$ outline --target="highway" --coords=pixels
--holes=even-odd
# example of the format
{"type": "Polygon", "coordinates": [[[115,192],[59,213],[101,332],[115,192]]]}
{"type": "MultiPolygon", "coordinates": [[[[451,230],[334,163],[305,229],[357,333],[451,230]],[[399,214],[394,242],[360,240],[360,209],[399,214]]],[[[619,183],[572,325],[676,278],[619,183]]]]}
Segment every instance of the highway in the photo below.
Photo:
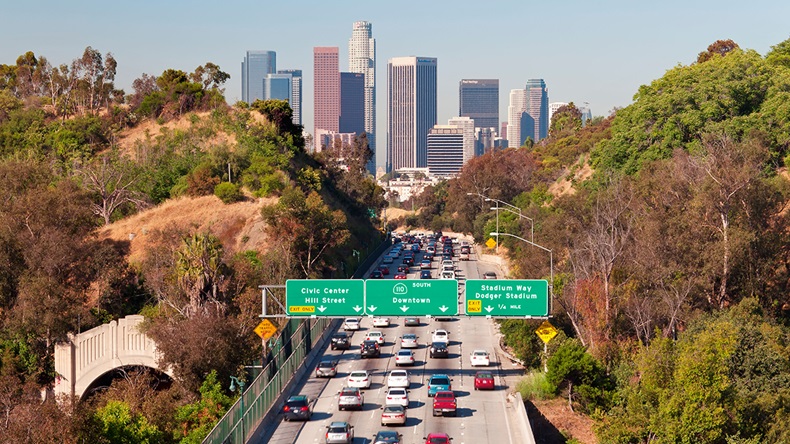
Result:
{"type": "MultiPolygon", "coordinates": [[[[502,367],[495,352],[496,341],[495,328],[492,320],[479,317],[474,318],[461,315],[446,321],[422,318],[419,326],[405,327],[401,317],[390,317],[391,325],[386,328],[372,328],[371,318],[362,318],[360,331],[353,332],[350,350],[324,350],[324,358],[339,360],[338,373],[335,378],[317,378],[314,371],[289,395],[306,394],[313,402],[313,413],[311,421],[303,422],[278,420],[278,426],[266,442],[315,444],[325,442],[326,426],[335,421],[346,421],[354,426],[355,444],[370,443],[378,430],[394,430],[402,434],[402,443],[424,443],[423,437],[429,433],[446,432],[453,438],[453,444],[478,443],[518,443],[518,437],[512,436],[511,417],[506,408],[506,387],[504,373],[513,371],[510,366],[502,367]],[[395,369],[394,356],[400,348],[400,337],[405,333],[416,333],[420,347],[414,350],[416,361],[413,367],[396,367],[409,370],[411,382],[409,389],[410,404],[407,410],[407,422],[405,426],[380,426],[381,409],[385,403],[386,378],[389,371],[395,369]],[[458,400],[457,417],[433,417],[432,412],[432,399],[427,394],[427,381],[430,375],[439,373],[448,374],[452,379],[452,388],[458,400]],[[364,391],[365,403],[362,411],[339,411],[337,394],[345,384],[350,371],[362,369],[372,372],[372,386],[364,391]],[[475,372],[484,368],[471,366],[469,356],[474,349],[486,349],[491,355],[491,364],[487,369],[494,373],[496,388],[492,391],[475,391],[473,383],[475,372]],[[379,330],[385,334],[385,343],[381,348],[381,358],[360,359],[359,345],[369,330],[379,330]],[[440,328],[450,331],[449,358],[430,358],[427,345],[431,339],[431,332],[440,328]]],[[[502,277],[495,265],[477,261],[477,254],[473,254],[470,261],[458,261],[457,250],[454,262],[460,270],[459,286],[462,290],[465,279],[478,279],[487,271],[493,271],[502,277]]],[[[407,279],[418,279],[421,252],[415,255],[415,265],[410,268],[407,279]]],[[[401,260],[396,259],[385,278],[392,279],[401,260]]],[[[440,259],[434,259],[431,271],[434,278],[438,275],[440,259]]]]}

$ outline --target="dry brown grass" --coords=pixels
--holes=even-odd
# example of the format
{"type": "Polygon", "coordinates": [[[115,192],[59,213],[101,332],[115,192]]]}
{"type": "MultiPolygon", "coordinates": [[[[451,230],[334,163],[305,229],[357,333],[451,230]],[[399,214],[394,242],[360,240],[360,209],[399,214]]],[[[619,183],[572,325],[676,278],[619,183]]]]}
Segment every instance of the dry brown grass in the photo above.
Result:
{"type": "MultiPolygon", "coordinates": [[[[180,118],[176,119],[160,124],[152,119],[147,119],[141,122],[134,127],[125,129],[118,134],[118,146],[121,152],[128,154],[132,153],[134,147],[137,142],[146,140],[148,138],[154,138],[161,133],[162,129],[175,130],[186,130],[193,126],[190,116],[195,115],[202,121],[209,118],[211,112],[198,112],[185,115],[180,118]]],[[[232,148],[236,146],[236,140],[235,135],[222,132],[218,134],[211,140],[207,141],[210,144],[224,144],[232,148]]]]}
{"type": "Polygon", "coordinates": [[[573,181],[568,178],[567,172],[556,181],[549,185],[548,192],[557,197],[569,194],[573,195],[576,191],[573,184],[574,182],[579,183],[591,177],[594,171],[586,161],[582,168],[576,170],[573,176],[573,181]]]}

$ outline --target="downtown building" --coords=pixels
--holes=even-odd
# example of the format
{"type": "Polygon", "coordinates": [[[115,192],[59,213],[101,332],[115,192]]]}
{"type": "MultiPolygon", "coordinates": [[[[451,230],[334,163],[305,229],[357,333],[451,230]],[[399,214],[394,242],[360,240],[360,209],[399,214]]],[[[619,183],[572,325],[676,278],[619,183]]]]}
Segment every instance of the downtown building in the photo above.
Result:
{"type": "Polygon", "coordinates": [[[464,164],[475,156],[475,132],[474,121],[468,117],[456,117],[449,120],[447,125],[436,125],[430,130],[427,140],[427,165],[431,175],[440,178],[450,178],[459,174],[464,164]]]}
{"type": "Polygon", "coordinates": [[[497,131],[499,124],[499,79],[462,79],[459,84],[459,116],[471,118],[474,122],[474,129],[477,135],[476,141],[475,155],[480,155],[493,146],[494,139],[497,135],[497,131]]]}
{"type": "Polygon", "coordinates": [[[267,75],[276,73],[276,52],[267,50],[248,50],[242,63],[242,100],[250,105],[256,100],[265,100],[264,89],[264,82],[267,75]]]}
{"type": "Polygon", "coordinates": [[[388,63],[387,80],[387,173],[405,168],[427,168],[427,141],[429,132],[437,122],[437,58],[411,56],[391,58],[388,63]]]}
{"type": "Polygon", "coordinates": [[[522,132],[522,118],[526,111],[526,89],[515,89],[510,91],[508,111],[507,132],[508,147],[515,148],[521,147],[526,139],[522,132]]]}
{"type": "Polygon", "coordinates": [[[526,112],[531,118],[533,122],[532,128],[526,128],[522,127],[522,134],[527,137],[531,137],[534,142],[538,142],[548,136],[549,120],[549,111],[548,90],[543,79],[529,79],[526,85],[526,112]]]}
{"type": "Polygon", "coordinates": [[[338,72],[338,47],[315,47],[314,52],[314,68],[315,72],[314,89],[314,151],[321,151],[324,147],[331,146],[326,141],[338,141],[346,142],[361,134],[365,133],[365,77],[363,73],[338,72]]]}
{"type": "Polygon", "coordinates": [[[349,72],[364,74],[364,130],[367,134],[369,146],[374,155],[368,167],[369,172],[375,175],[376,143],[376,43],[372,35],[372,24],[366,21],[358,21],[353,23],[352,36],[349,41],[349,72]]]}

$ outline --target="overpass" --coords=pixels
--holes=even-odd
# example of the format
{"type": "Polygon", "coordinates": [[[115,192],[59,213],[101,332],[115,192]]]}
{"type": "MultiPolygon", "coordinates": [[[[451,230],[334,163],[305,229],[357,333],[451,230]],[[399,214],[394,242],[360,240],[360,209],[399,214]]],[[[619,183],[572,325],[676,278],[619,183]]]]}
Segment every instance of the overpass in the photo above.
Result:
{"type": "Polygon", "coordinates": [[[145,318],[140,315],[131,315],[76,335],[70,334],[68,342],[55,346],[55,363],[56,379],[54,387],[55,395],[77,396],[81,399],[96,381],[119,368],[143,366],[158,370],[172,377],[172,370],[159,368],[157,361],[158,356],[155,342],[139,331],[138,327],[145,318]]]}

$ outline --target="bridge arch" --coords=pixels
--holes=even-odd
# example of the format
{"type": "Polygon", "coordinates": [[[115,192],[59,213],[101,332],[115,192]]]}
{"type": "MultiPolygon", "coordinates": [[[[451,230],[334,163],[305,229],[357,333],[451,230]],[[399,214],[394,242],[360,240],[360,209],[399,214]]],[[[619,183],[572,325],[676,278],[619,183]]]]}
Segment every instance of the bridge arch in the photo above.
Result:
{"type": "Polygon", "coordinates": [[[159,368],[158,355],[155,342],[139,331],[138,327],[145,318],[139,315],[131,315],[76,335],[69,335],[69,339],[66,343],[55,345],[55,363],[56,379],[54,387],[55,395],[64,395],[82,397],[95,381],[116,369],[127,367],[148,367],[164,373],[172,378],[172,370],[159,368]]]}

